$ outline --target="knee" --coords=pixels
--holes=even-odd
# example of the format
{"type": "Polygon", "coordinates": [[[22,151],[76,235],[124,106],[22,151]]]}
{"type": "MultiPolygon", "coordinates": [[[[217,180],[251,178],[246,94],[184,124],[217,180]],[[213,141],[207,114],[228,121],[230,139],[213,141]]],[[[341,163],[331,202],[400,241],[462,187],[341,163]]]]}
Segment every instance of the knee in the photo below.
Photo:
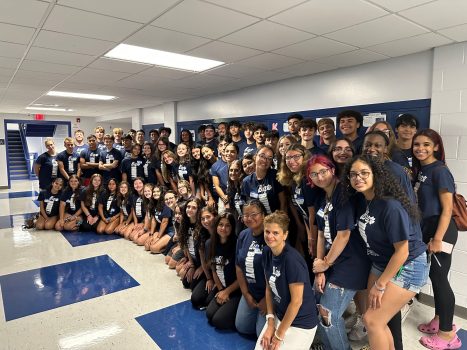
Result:
{"type": "Polygon", "coordinates": [[[378,318],[375,314],[370,312],[366,312],[363,316],[363,321],[366,329],[370,331],[379,327],[382,325],[379,321],[378,323],[378,318]]]}
{"type": "Polygon", "coordinates": [[[168,263],[169,270],[170,269],[175,269],[176,267],[177,262],[175,260],[171,259],[170,259],[168,263]]]}
{"type": "Polygon", "coordinates": [[[322,325],[326,327],[332,326],[331,320],[332,318],[332,311],[320,304],[318,306],[318,310],[321,322],[322,325]]]}

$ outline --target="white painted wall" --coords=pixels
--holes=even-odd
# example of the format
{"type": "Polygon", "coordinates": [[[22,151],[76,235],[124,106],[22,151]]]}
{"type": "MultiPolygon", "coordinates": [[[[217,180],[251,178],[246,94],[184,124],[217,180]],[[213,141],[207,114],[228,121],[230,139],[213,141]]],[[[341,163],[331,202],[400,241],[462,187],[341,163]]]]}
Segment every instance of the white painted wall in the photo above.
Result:
{"type": "MultiPolygon", "coordinates": [[[[443,138],[447,160],[447,164],[452,172],[456,181],[457,190],[465,196],[467,192],[467,147],[467,66],[465,59],[467,52],[467,43],[459,43],[434,49],[431,116],[430,121],[430,127],[440,132],[443,138]]],[[[453,259],[449,279],[456,296],[456,304],[467,308],[467,274],[465,268],[467,264],[467,232],[459,232],[459,238],[453,254],[453,259]]],[[[427,286],[424,292],[432,294],[431,286],[427,286]]]]}
{"type": "Polygon", "coordinates": [[[427,51],[420,53],[386,60],[322,73],[310,76],[290,79],[235,91],[196,99],[178,102],[177,107],[177,122],[201,119],[225,118],[296,111],[344,106],[430,98],[431,94],[431,86],[433,51],[427,51]]]}

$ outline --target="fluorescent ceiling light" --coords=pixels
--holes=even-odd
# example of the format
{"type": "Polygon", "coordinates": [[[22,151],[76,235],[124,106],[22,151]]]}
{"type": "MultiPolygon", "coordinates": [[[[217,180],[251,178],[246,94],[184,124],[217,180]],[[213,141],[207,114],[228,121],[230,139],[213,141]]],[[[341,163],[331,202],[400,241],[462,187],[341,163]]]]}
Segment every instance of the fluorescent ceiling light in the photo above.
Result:
{"type": "Polygon", "coordinates": [[[103,56],[137,63],[152,64],[158,66],[183,70],[198,72],[204,71],[224,64],[224,62],[207,59],[186,55],[163,51],[126,44],[120,44],[103,56]]]}
{"type": "Polygon", "coordinates": [[[52,111],[62,111],[69,112],[73,111],[72,109],[62,108],[44,107],[39,107],[29,106],[24,109],[31,110],[35,110],[52,111]]]}
{"type": "Polygon", "coordinates": [[[101,100],[112,100],[118,97],[115,96],[103,95],[94,94],[78,93],[71,92],[55,91],[50,91],[46,94],[49,96],[67,97],[74,98],[88,99],[101,100]]]}
{"type": "Polygon", "coordinates": [[[32,106],[36,106],[49,107],[59,107],[59,105],[57,104],[44,104],[34,103],[36,104],[32,104],[32,106]]]}

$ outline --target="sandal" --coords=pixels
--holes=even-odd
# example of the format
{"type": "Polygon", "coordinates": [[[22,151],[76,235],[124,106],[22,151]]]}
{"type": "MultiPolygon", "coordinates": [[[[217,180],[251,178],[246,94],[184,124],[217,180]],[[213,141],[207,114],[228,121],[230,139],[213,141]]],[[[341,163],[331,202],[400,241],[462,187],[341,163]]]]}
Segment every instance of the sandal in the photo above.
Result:
{"type": "MultiPolygon", "coordinates": [[[[423,324],[419,324],[418,326],[418,330],[421,332],[428,334],[437,334],[439,330],[439,319],[432,319],[429,323],[423,324]]],[[[457,330],[457,328],[455,324],[454,325],[453,323],[452,330],[456,332],[457,330]]]]}
{"type": "Polygon", "coordinates": [[[424,336],[420,338],[419,342],[425,347],[432,350],[443,350],[458,349],[462,347],[462,343],[460,339],[459,339],[457,335],[455,335],[453,339],[449,341],[447,341],[441,338],[436,334],[435,335],[429,336],[424,336]]]}

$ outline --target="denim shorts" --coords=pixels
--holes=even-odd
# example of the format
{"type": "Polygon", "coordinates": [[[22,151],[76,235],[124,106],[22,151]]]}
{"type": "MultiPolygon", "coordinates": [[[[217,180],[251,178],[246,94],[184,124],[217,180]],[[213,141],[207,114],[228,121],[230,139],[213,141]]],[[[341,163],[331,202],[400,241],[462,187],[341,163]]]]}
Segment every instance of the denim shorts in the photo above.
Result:
{"type": "MultiPolygon", "coordinates": [[[[426,283],[428,278],[429,270],[429,266],[426,253],[425,252],[420,255],[406,264],[401,269],[390,281],[400,287],[415,293],[419,293],[421,289],[426,283]]],[[[373,264],[370,272],[378,277],[382,275],[384,269],[380,267],[373,264]]]]}

